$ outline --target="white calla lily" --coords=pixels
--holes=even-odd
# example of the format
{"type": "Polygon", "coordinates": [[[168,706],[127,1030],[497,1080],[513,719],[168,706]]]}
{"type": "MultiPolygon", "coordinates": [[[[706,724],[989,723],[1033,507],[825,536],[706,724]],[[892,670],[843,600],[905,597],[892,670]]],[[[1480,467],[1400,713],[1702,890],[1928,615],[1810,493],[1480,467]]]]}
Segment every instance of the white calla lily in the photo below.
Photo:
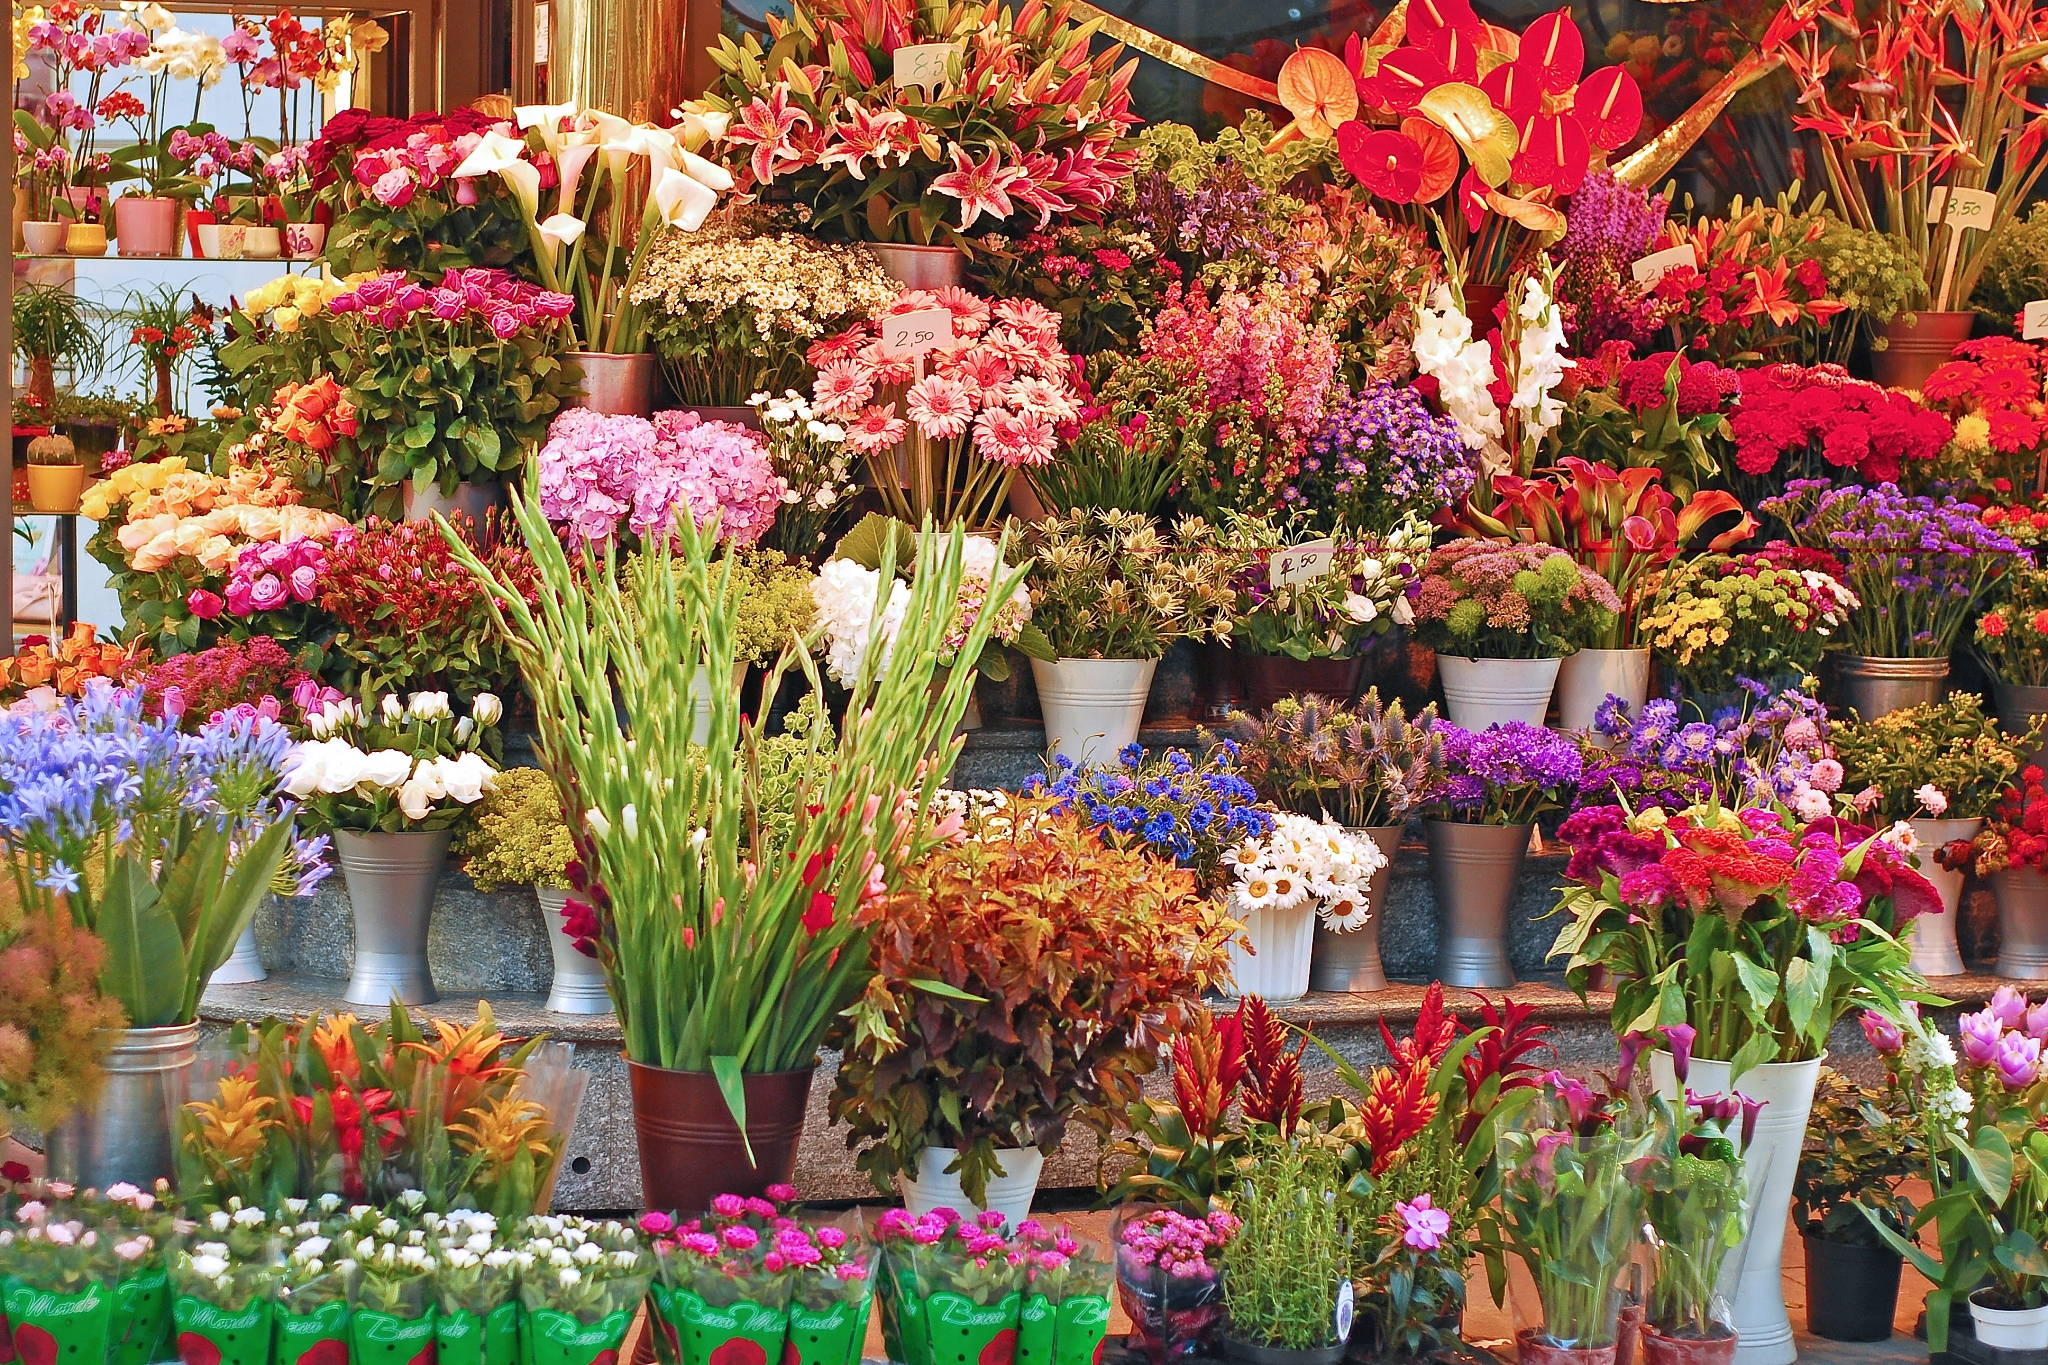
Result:
{"type": "Polygon", "coordinates": [[[557,247],[570,246],[580,239],[587,227],[584,221],[569,214],[559,212],[537,224],[544,240],[557,247]]]}
{"type": "Polygon", "coordinates": [[[670,225],[693,232],[701,226],[717,202],[717,194],[691,177],[677,170],[664,168],[655,181],[654,196],[661,218],[670,225]]]}
{"type": "Polygon", "coordinates": [[[517,106],[514,111],[516,126],[522,130],[538,128],[544,143],[551,152],[558,152],[563,134],[560,129],[561,120],[576,113],[576,106],[573,100],[554,105],[533,105],[517,106]]]}
{"type": "Polygon", "coordinates": [[[558,209],[561,214],[573,213],[576,207],[576,194],[584,168],[598,150],[595,142],[565,145],[555,156],[559,181],[558,209]]]}
{"type": "Polygon", "coordinates": [[[680,168],[698,183],[717,193],[724,193],[733,189],[735,183],[732,176],[725,168],[690,151],[683,151],[680,168]]]}
{"type": "Polygon", "coordinates": [[[500,172],[510,164],[520,160],[525,143],[491,130],[486,133],[476,146],[453,173],[455,178],[470,178],[500,172]]]}

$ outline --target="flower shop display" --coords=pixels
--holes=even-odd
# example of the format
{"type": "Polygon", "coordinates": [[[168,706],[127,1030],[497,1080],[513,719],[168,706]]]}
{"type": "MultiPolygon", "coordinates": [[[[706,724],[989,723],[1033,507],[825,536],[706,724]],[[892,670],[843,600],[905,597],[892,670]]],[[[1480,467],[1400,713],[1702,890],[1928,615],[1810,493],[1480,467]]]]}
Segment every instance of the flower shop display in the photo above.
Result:
{"type": "Polygon", "coordinates": [[[494,694],[480,692],[458,719],[445,692],[419,691],[404,697],[386,692],[372,705],[350,699],[326,700],[304,715],[309,738],[292,750],[283,790],[304,802],[308,821],[332,835],[356,923],[354,962],[344,998],[358,1004],[431,1003],[437,998],[426,954],[430,911],[456,827],[496,781],[497,766],[482,750],[496,747],[493,729],[502,716],[502,704],[494,694]]]}
{"type": "Polygon", "coordinates": [[[458,832],[449,849],[477,889],[486,893],[510,885],[532,886],[553,959],[553,975],[545,1009],[563,1014],[602,1014],[612,1007],[595,955],[580,951],[581,939],[569,931],[578,917],[568,912],[568,867],[575,851],[556,788],[545,774],[533,768],[511,768],[500,771],[473,811],[470,826],[458,832]]]}
{"type": "Polygon", "coordinates": [[[1103,508],[1051,519],[1026,532],[1032,556],[1027,568],[1035,629],[1045,637],[1053,659],[1032,659],[1050,752],[1079,764],[1100,762],[1135,742],[1157,661],[1174,639],[1226,638],[1232,633],[1236,596],[1202,548],[1208,528],[1187,522],[1164,531],[1149,515],[1103,508]]]}
{"type": "Polygon", "coordinates": [[[1903,1259],[1876,1231],[1879,1222],[1901,1236],[1908,1236],[1918,1210],[1901,1185],[1925,1168],[1929,1138],[1912,1110],[1912,1095],[1899,1076],[1896,1062],[1905,1045],[1905,1032],[1881,1016],[1865,1014],[1862,1023],[1867,1037],[1885,1059],[1887,1072],[1880,1088],[1861,1085],[1826,1067],[1821,1071],[1794,1186],[1793,1217],[1803,1236],[1808,1289],[1807,1326],[1812,1334],[1839,1341],[1882,1341],[1892,1336],[1903,1259]]]}
{"type": "Polygon", "coordinates": [[[1,818],[24,918],[63,919],[104,948],[97,989],[124,1019],[95,1042],[118,1059],[93,1108],[79,1110],[50,1132],[52,1169],[100,1188],[124,1179],[150,1181],[170,1171],[170,1116],[193,1058],[199,997],[272,886],[309,895],[325,875],[322,840],[295,836],[295,807],[279,784],[292,744],[284,727],[247,709],[219,716],[191,735],[180,734],[175,718],[145,718],[141,689],[96,681],[79,697],[9,715],[0,726],[0,787],[8,806],[1,818]]]}
{"type": "Polygon", "coordinates": [[[1152,1365],[1186,1358],[1221,1319],[1221,1251],[1238,1226],[1235,1216],[1220,1209],[1195,1217],[1168,1207],[1120,1211],[1112,1229],[1119,1301],[1132,1322],[1138,1347],[1152,1365]]]}
{"type": "Polygon", "coordinates": [[[1526,1300],[1520,1276],[1515,1278],[1518,1351],[1530,1365],[1598,1365],[1615,1360],[1623,1283],[1646,1193],[1630,1177],[1633,1166],[1656,1153],[1657,1129],[1625,1105],[1553,1070],[1539,1080],[1531,1102],[1502,1128],[1498,1141],[1500,1172],[1499,1236],[1525,1268],[1533,1303],[1526,1300]]]}
{"type": "Polygon", "coordinates": [[[1592,641],[1623,607],[1609,583],[1560,548],[1464,538],[1435,548],[1423,566],[1413,607],[1416,639],[1436,649],[1451,723],[1479,730],[1496,723],[1542,725],[1562,656],[1592,641]]]}
{"type": "Polygon", "coordinates": [[[1905,705],[1936,700],[1948,669],[1947,657],[1975,606],[2001,571],[2030,559],[2007,535],[1985,525],[1976,508],[1903,495],[1894,484],[1830,489],[1816,480],[1791,480],[1780,497],[1765,500],[1761,507],[1784,520],[1800,544],[1831,553],[1844,565],[1843,582],[1859,599],[1841,633],[1845,651],[1837,662],[1837,677],[1851,709],[1868,720],[1905,705]]]}
{"type": "Polygon", "coordinates": [[[928,514],[942,526],[961,524],[971,530],[988,528],[1001,518],[1015,474],[1053,461],[1057,430],[1080,416],[1074,361],[1059,345],[1059,316],[1032,300],[983,298],[956,287],[902,290],[870,317],[808,347],[807,360],[817,371],[811,400],[819,413],[845,425],[847,447],[864,458],[872,486],[888,514],[915,527],[928,514]]]}
{"type": "Polygon", "coordinates": [[[1733,1314],[1746,1358],[1776,1359],[1792,1349],[1779,1281],[1784,1215],[1828,1032],[1851,1010],[1870,1009],[1898,1020],[1917,981],[1901,936],[1918,915],[1939,909],[1939,894],[1910,864],[1917,843],[1903,823],[1880,832],[1829,815],[1825,789],[1839,783],[1839,763],[1823,756],[1815,720],[1781,704],[1783,747],[1767,762],[1736,760],[1745,796],[1668,815],[1660,806],[1631,815],[1618,806],[1581,808],[1560,831],[1574,852],[1561,908],[1568,919],[1551,953],[1568,958],[1567,979],[1580,990],[1592,965],[1605,966],[1615,987],[1614,1026],[1623,1037],[1660,1018],[1666,1050],[1650,1058],[1659,1089],[1675,1097],[1688,1084],[1704,1096],[1744,1093],[1768,1106],[1745,1156],[1757,1194],[1733,1314]],[[1731,962],[1740,991],[1726,990],[1723,961],[1731,962]]]}
{"type": "Polygon", "coordinates": [[[1128,87],[1138,64],[1115,43],[1091,55],[1080,27],[1055,6],[1019,12],[1007,23],[996,13],[863,12],[827,0],[805,5],[762,37],[721,38],[709,56],[722,73],[707,102],[730,119],[723,147],[743,191],[795,206],[814,230],[832,239],[890,244],[877,254],[896,277],[919,288],[958,284],[959,260],[928,265],[920,253],[888,247],[970,246],[978,226],[983,233],[1034,217],[1041,230],[1058,215],[1096,218],[1131,170],[1134,154],[1121,143],[1135,122],[1128,87]],[[923,65],[895,65],[905,47],[918,50],[923,65]],[[1007,80],[1014,86],[999,103],[987,96],[1007,80]]]}
{"type": "Polygon", "coordinates": [[[1709,552],[1724,551],[1748,538],[1757,525],[1732,495],[1717,490],[1698,492],[1681,501],[1663,488],[1661,471],[1650,468],[1617,469],[1566,455],[1560,462],[1561,476],[1530,480],[1502,474],[1490,481],[1495,504],[1489,514],[1471,510],[1469,518],[1489,533],[1512,540],[1560,546],[1609,584],[1620,603],[1603,634],[1587,639],[1558,666],[1559,725],[1567,729],[1588,729],[1605,698],[1615,695],[1639,709],[1648,692],[1650,651],[1642,639],[1640,618],[1657,574],[1713,522],[1732,512],[1738,514],[1735,524],[1703,544],[1709,552]]]}
{"type": "Polygon", "coordinates": [[[1974,653],[1992,679],[1994,705],[2002,726],[2010,736],[2024,734],[2048,711],[2048,630],[2048,571],[2014,564],[1997,578],[1973,630],[1974,653]]]}
{"type": "Polygon", "coordinates": [[[37,436],[29,441],[26,453],[28,463],[27,472],[31,506],[40,514],[74,515],[78,510],[86,473],[84,463],[78,458],[71,437],[59,434],[37,436]]]}
{"type": "Polygon", "coordinates": [[[1831,224],[1817,198],[1801,204],[1797,182],[1770,201],[1733,196],[1722,216],[1690,216],[1668,220],[1657,235],[1655,250],[1689,251],[1691,263],[1682,259],[1657,280],[1654,291],[1676,331],[1680,350],[1726,363],[1737,358],[1772,360],[1813,347],[1816,335],[1831,327],[1848,306],[1832,296],[1833,285],[1814,249],[1831,224]]]}
{"type": "Polygon", "coordinates": [[[0,699],[10,703],[26,699],[40,700],[49,695],[82,697],[94,680],[103,678],[115,684],[133,684],[149,665],[146,652],[132,647],[98,641],[96,627],[86,622],[74,622],[63,637],[53,643],[46,635],[23,636],[15,653],[0,660],[0,699]]]}
{"type": "Polygon", "coordinates": [[[1416,388],[1372,381],[1354,393],[1346,392],[1332,402],[1302,461],[1295,505],[1309,520],[1305,529],[1327,534],[1341,528],[1364,534],[1386,534],[1410,516],[1424,518],[1443,508],[1462,506],[1477,478],[1476,462],[1450,419],[1434,414],[1416,388]]]}
{"type": "Polygon", "coordinates": [[[1294,1365],[1334,1365],[1342,1359],[1354,1322],[1349,1264],[1350,1234],[1335,1196],[1341,1179],[1338,1158],[1330,1150],[1279,1138],[1253,1147],[1251,1168],[1235,1189],[1230,1212],[1239,1224],[1222,1248],[1223,1323],[1220,1332],[1223,1350],[1231,1359],[1294,1365]]]}
{"type": "Polygon", "coordinates": [[[1211,541],[1222,562],[1235,566],[1233,581],[1239,599],[1230,632],[1232,648],[1242,645],[1247,655],[1242,666],[1251,705],[1262,708],[1296,691],[1322,691],[1347,699],[1354,692],[1366,643],[1412,620],[1410,592],[1431,536],[1429,528],[1410,516],[1383,536],[1303,539],[1299,526],[1229,511],[1211,541]]]}
{"type": "Polygon", "coordinates": [[[777,229],[773,221],[756,223],[712,221],[695,232],[664,230],[650,248],[631,300],[647,310],[649,339],[676,400],[692,408],[740,408],[760,393],[785,393],[805,384],[810,378],[804,352],[813,341],[838,332],[893,302],[900,289],[860,245],[821,242],[805,233],[777,229]]]}
{"type": "Polygon", "coordinates": [[[1649,1262],[1639,1345],[1645,1360],[1660,1365],[1734,1360],[1737,1344],[1730,1307],[1719,1286],[1738,1275],[1748,1219],[1745,1150],[1752,1140],[1760,1108],[1732,1095],[1704,1098],[1685,1094],[1660,1107],[1653,1120],[1661,1129],[1662,1146],[1643,1188],[1643,1215],[1649,1262]]]}
{"type": "Polygon", "coordinates": [[[1981,698],[1957,692],[1942,702],[1903,708],[1871,722],[1851,722],[1832,727],[1831,742],[1844,771],[1843,787],[1863,816],[1888,823],[1908,820],[1920,847],[1919,870],[1939,891],[1943,910],[1915,918],[1911,942],[1913,969],[1928,977],[1959,975],[1965,968],[1955,940],[1956,914],[1962,889],[1963,872],[1940,865],[1936,852],[1954,843],[1971,841],[2024,766],[2023,756],[2038,741],[2040,726],[2009,740],[1983,711],[1981,698]]]}
{"type": "MultiPolygon", "coordinates": [[[[892,537],[871,601],[868,643],[850,680],[848,719],[835,733],[817,711],[799,735],[795,814],[783,835],[754,821],[765,736],[741,716],[738,695],[711,686],[703,746],[736,762],[686,767],[656,757],[687,755],[697,723],[691,692],[697,676],[729,677],[738,658],[731,585],[691,519],[677,519],[674,548],[657,541],[635,583],[621,590],[612,547],[587,588],[547,521],[537,488],[516,495],[512,509],[538,572],[537,608],[461,545],[454,552],[488,589],[533,692],[543,768],[587,807],[571,828],[580,864],[571,880],[597,921],[591,936],[619,1014],[650,1205],[695,1211],[720,1189],[758,1189],[790,1175],[817,1048],[830,1022],[860,994],[873,924],[857,912],[888,893],[903,862],[921,851],[931,796],[951,762],[946,744],[967,705],[972,671],[956,668],[935,695],[933,651],[882,648],[882,609],[894,587],[892,537]],[[735,1123],[709,1140],[692,1136],[685,1119],[723,1107],[735,1123]]],[[[898,627],[915,640],[938,639],[951,627],[963,579],[963,534],[921,533],[898,627]]],[[[823,687],[807,655],[788,649],[768,672],[763,695],[774,696],[789,668],[802,667],[813,691],[823,687]]],[[[978,658],[995,628],[995,612],[977,612],[959,650],[978,658]]],[[[989,595],[1007,601],[1022,573],[997,573],[989,595]]]]}
{"type": "Polygon", "coordinates": [[[1504,947],[1508,913],[1514,900],[1519,873],[1539,814],[1562,804],[1578,787],[1584,763],[1579,749],[1568,737],[1539,726],[1512,721],[1474,732],[1452,724],[1435,727],[1443,734],[1445,775],[1442,785],[1424,797],[1424,828],[1439,917],[1436,976],[1450,986],[1505,987],[1516,981],[1504,947]]]}
{"type": "MultiPolygon", "coordinates": [[[[1261,799],[1299,815],[1329,818],[1373,844],[1381,857],[1364,888],[1368,907],[1384,907],[1407,818],[1445,779],[1443,744],[1433,704],[1422,707],[1411,723],[1398,699],[1383,706],[1375,689],[1368,689],[1354,707],[1341,707],[1319,697],[1284,698],[1261,717],[1233,713],[1229,736],[1236,745],[1239,767],[1261,799]]],[[[1379,950],[1380,914],[1371,913],[1362,924],[1316,923],[1308,984],[1310,990],[1378,991],[1387,985],[1379,950]]]]}
{"type": "Polygon", "coordinates": [[[1231,992],[1283,1003],[1298,999],[1309,990],[1313,949],[1318,929],[1341,935],[1365,929],[1382,907],[1372,901],[1370,891],[1374,878],[1389,866],[1389,857],[1374,840],[1351,833],[1326,815],[1320,819],[1283,811],[1274,816],[1271,834],[1246,840],[1228,858],[1234,874],[1230,910],[1243,921],[1245,948],[1234,938],[1229,945],[1231,992]]]}
{"type": "Polygon", "coordinates": [[[2042,769],[2030,761],[2002,794],[1971,842],[1948,845],[1938,856],[1944,865],[1958,870],[1967,869],[1990,881],[2000,914],[2000,950],[1994,970],[1998,976],[2024,981],[2048,979],[2048,797],[2042,769]]]}
{"type": "Polygon", "coordinates": [[[1730,477],[1747,504],[1754,506],[1766,496],[1803,478],[1837,484],[1903,483],[1914,468],[1933,461],[1954,434],[1948,418],[1914,402],[1908,395],[1851,377],[1838,365],[1806,367],[1780,364],[1739,371],[1742,397],[1728,428],[1734,443],[1734,468],[1730,477]]]}
{"type": "Polygon", "coordinates": [[[1049,769],[1026,778],[1024,796],[1049,795],[1057,800],[1056,812],[1077,808],[1104,841],[1118,847],[1141,849],[1194,873],[1199,890],[1208,895],[1227,891],[1233,878],[1227,857],[1243,840],[1268,836],[1274,829],[1273,814],[1258,802],[1257,793],[1239,771],[1232,742],[1224,741],[1211,748],[1199,763],[1184,750],[1170,749],[1150,757],[1135,743],[1118,752],[1115,763],[1079,765],[1057,753],[1049,769]]]}
{"type": "Polygon", "coordinates": [[[952,839],[906,869],[902,886],[875,909],[873,978],[828,1040],[843,1051],[829,1115],[847,1125],[857,1164],[885,1192],[898,1177],[913,1217],[941,1207],[995,1211],[1019,1225],[1029,1214],[1040,1163],[1075,1121],[1107,1135],[1138,1095],[1138,1080],[1155,1067],[1159,1041],[1175,1032],[1185,1003],[1224,981],[1230,969],[1223,949],[1237,928],[1225,907],[1198,892],[1193,874],[1163,869],[1142,849],[1105,844],[1078,811],[1052,812],[1048,798],[1006,801],[990,812],[969,815],[952,839]]]}
{"type": "Polygon", "coordinates": [[[1777,690],[1815,673],[1830,638],[1845,625],[1861,600],[1819,562],[1840,571],[1831,558],[1785,547],[1742,556],[1708,554],[1676,562],[1659,575],[1655,592],[1638,624],[1643,638],[1671,672],[1702,717],[1709,717],[1746,677],[1777,690]]]}

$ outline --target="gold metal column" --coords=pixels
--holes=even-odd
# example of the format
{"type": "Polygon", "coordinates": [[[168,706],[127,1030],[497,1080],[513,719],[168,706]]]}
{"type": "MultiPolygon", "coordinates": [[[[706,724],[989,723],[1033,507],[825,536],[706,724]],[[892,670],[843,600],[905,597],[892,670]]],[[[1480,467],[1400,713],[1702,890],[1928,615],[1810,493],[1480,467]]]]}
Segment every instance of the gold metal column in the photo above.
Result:
{"type": "Polygon", "coordinates": [[[681,90],[687,0],[553,0],[548,95],[550,103],[573,101],[580,106],[605,110],[633,119],[667,123],[672,91],[681,90]]]}

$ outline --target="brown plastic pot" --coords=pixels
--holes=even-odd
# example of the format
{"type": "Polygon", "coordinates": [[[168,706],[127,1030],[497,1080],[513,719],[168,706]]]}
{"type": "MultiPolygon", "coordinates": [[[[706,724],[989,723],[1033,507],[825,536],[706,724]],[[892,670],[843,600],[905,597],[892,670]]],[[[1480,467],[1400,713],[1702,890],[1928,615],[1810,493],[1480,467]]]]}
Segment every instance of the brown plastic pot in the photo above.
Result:
{"type": "Polygon", "coordinates": [[[1517,1332],[1516,1341],[1520,1365],[1614,1365],[1616,1349],[1614,1345],[1576,1348],[1559,1346],[1545,1340],[1537,1329],[1524,1328],[1517,1332]]]}
{"type": "Polygon", "coordinates": [[[815,1067],[776,1073],[752,1073],[742,1076],[747,1126],[744,1141],[713,1074],[656,1067],[627,1060],[642,1177],[644,1207],[690,1215],[703,1212],[718,1193],[760,1196],[768,1185],[791,1182],[804,1125],[815,1067]]]}
{"type": "Polygon", "coordinates": [[[1331,697],[1341,704],[1350,701],[1356,694],[1362,674],[1363,658],[1298,660],[1286,655],[1274,656],[1247,654],[1242,656],[1243,677],[1249,710],[1254,714],[1261,714],[1281,698],[1310,693],[1331,697]]]}
{"type": "Polygon", "coordinates": [[[1647,1326],[1640,1328],[1640,1348],[1644,1365],[1730,1365],[1734,1358],[1738,1339],[1733,1332],[1707,1337],[1676,1337],[1666,1336],[1647,1326]]]}

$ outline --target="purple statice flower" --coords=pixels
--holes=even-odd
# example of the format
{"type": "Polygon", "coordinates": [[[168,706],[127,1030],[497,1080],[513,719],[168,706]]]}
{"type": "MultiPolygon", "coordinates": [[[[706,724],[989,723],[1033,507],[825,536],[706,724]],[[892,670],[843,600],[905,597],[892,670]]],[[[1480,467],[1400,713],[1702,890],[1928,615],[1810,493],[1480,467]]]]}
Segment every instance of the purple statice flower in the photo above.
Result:
{"type": "Polygon", "coordinates": [[[1554,253],[1557,270],[1556,296],[1576,354],[1590,355],[1610,340],[1626,342],[1639,351],[1652,340],[1664,321],[1655,293],[1634,282],[1630,263],[1649,252],[1665,220],[1667,200],[1620,181],[1608,170],[1589,175],[1571,197],[1565,234],[1554,253]]]}
{"type": "Polygon", "coordinates": [[[1168,244],[1180,253],[1208,263],[1245,255],[1269,266],[1279,263],[1281,243],[1271,231],[1272,218],[1266,204],[1267,190],[1252,179],[1241,163],[1223,164],[1202,188],[1190,191],[1174,185],[1165,169],[1152,170],[1134,179],[1132,219],[1158,243],[1168,244]]]}
{"type": "Polygon", "coordinates": [[[1470,823],[1527,824],[1540,812],[1561,804],[1576,791],[1584,768],[1579,747],[1569,736],[1520,722],[1510,722],[1474,732],[1449,724],[1438,725],[1445,737],[1446,787],[1435,802],[1441,817],[1470,823]]]}
{"type": "Polygon", "coordinates": [[[1342,393],[1331,406],[1304,456],[1296,485],[1282,494],[1285,501],[1312,509],[1313,530],[1389,531],[1409,512],[1424,518],[1439,508],[1462,505],[1476,478],[1476,455],[1464,445],[1454,421],[1433,412],[1416,389],[1370,381],[1355,394],[1342,393]]]}

